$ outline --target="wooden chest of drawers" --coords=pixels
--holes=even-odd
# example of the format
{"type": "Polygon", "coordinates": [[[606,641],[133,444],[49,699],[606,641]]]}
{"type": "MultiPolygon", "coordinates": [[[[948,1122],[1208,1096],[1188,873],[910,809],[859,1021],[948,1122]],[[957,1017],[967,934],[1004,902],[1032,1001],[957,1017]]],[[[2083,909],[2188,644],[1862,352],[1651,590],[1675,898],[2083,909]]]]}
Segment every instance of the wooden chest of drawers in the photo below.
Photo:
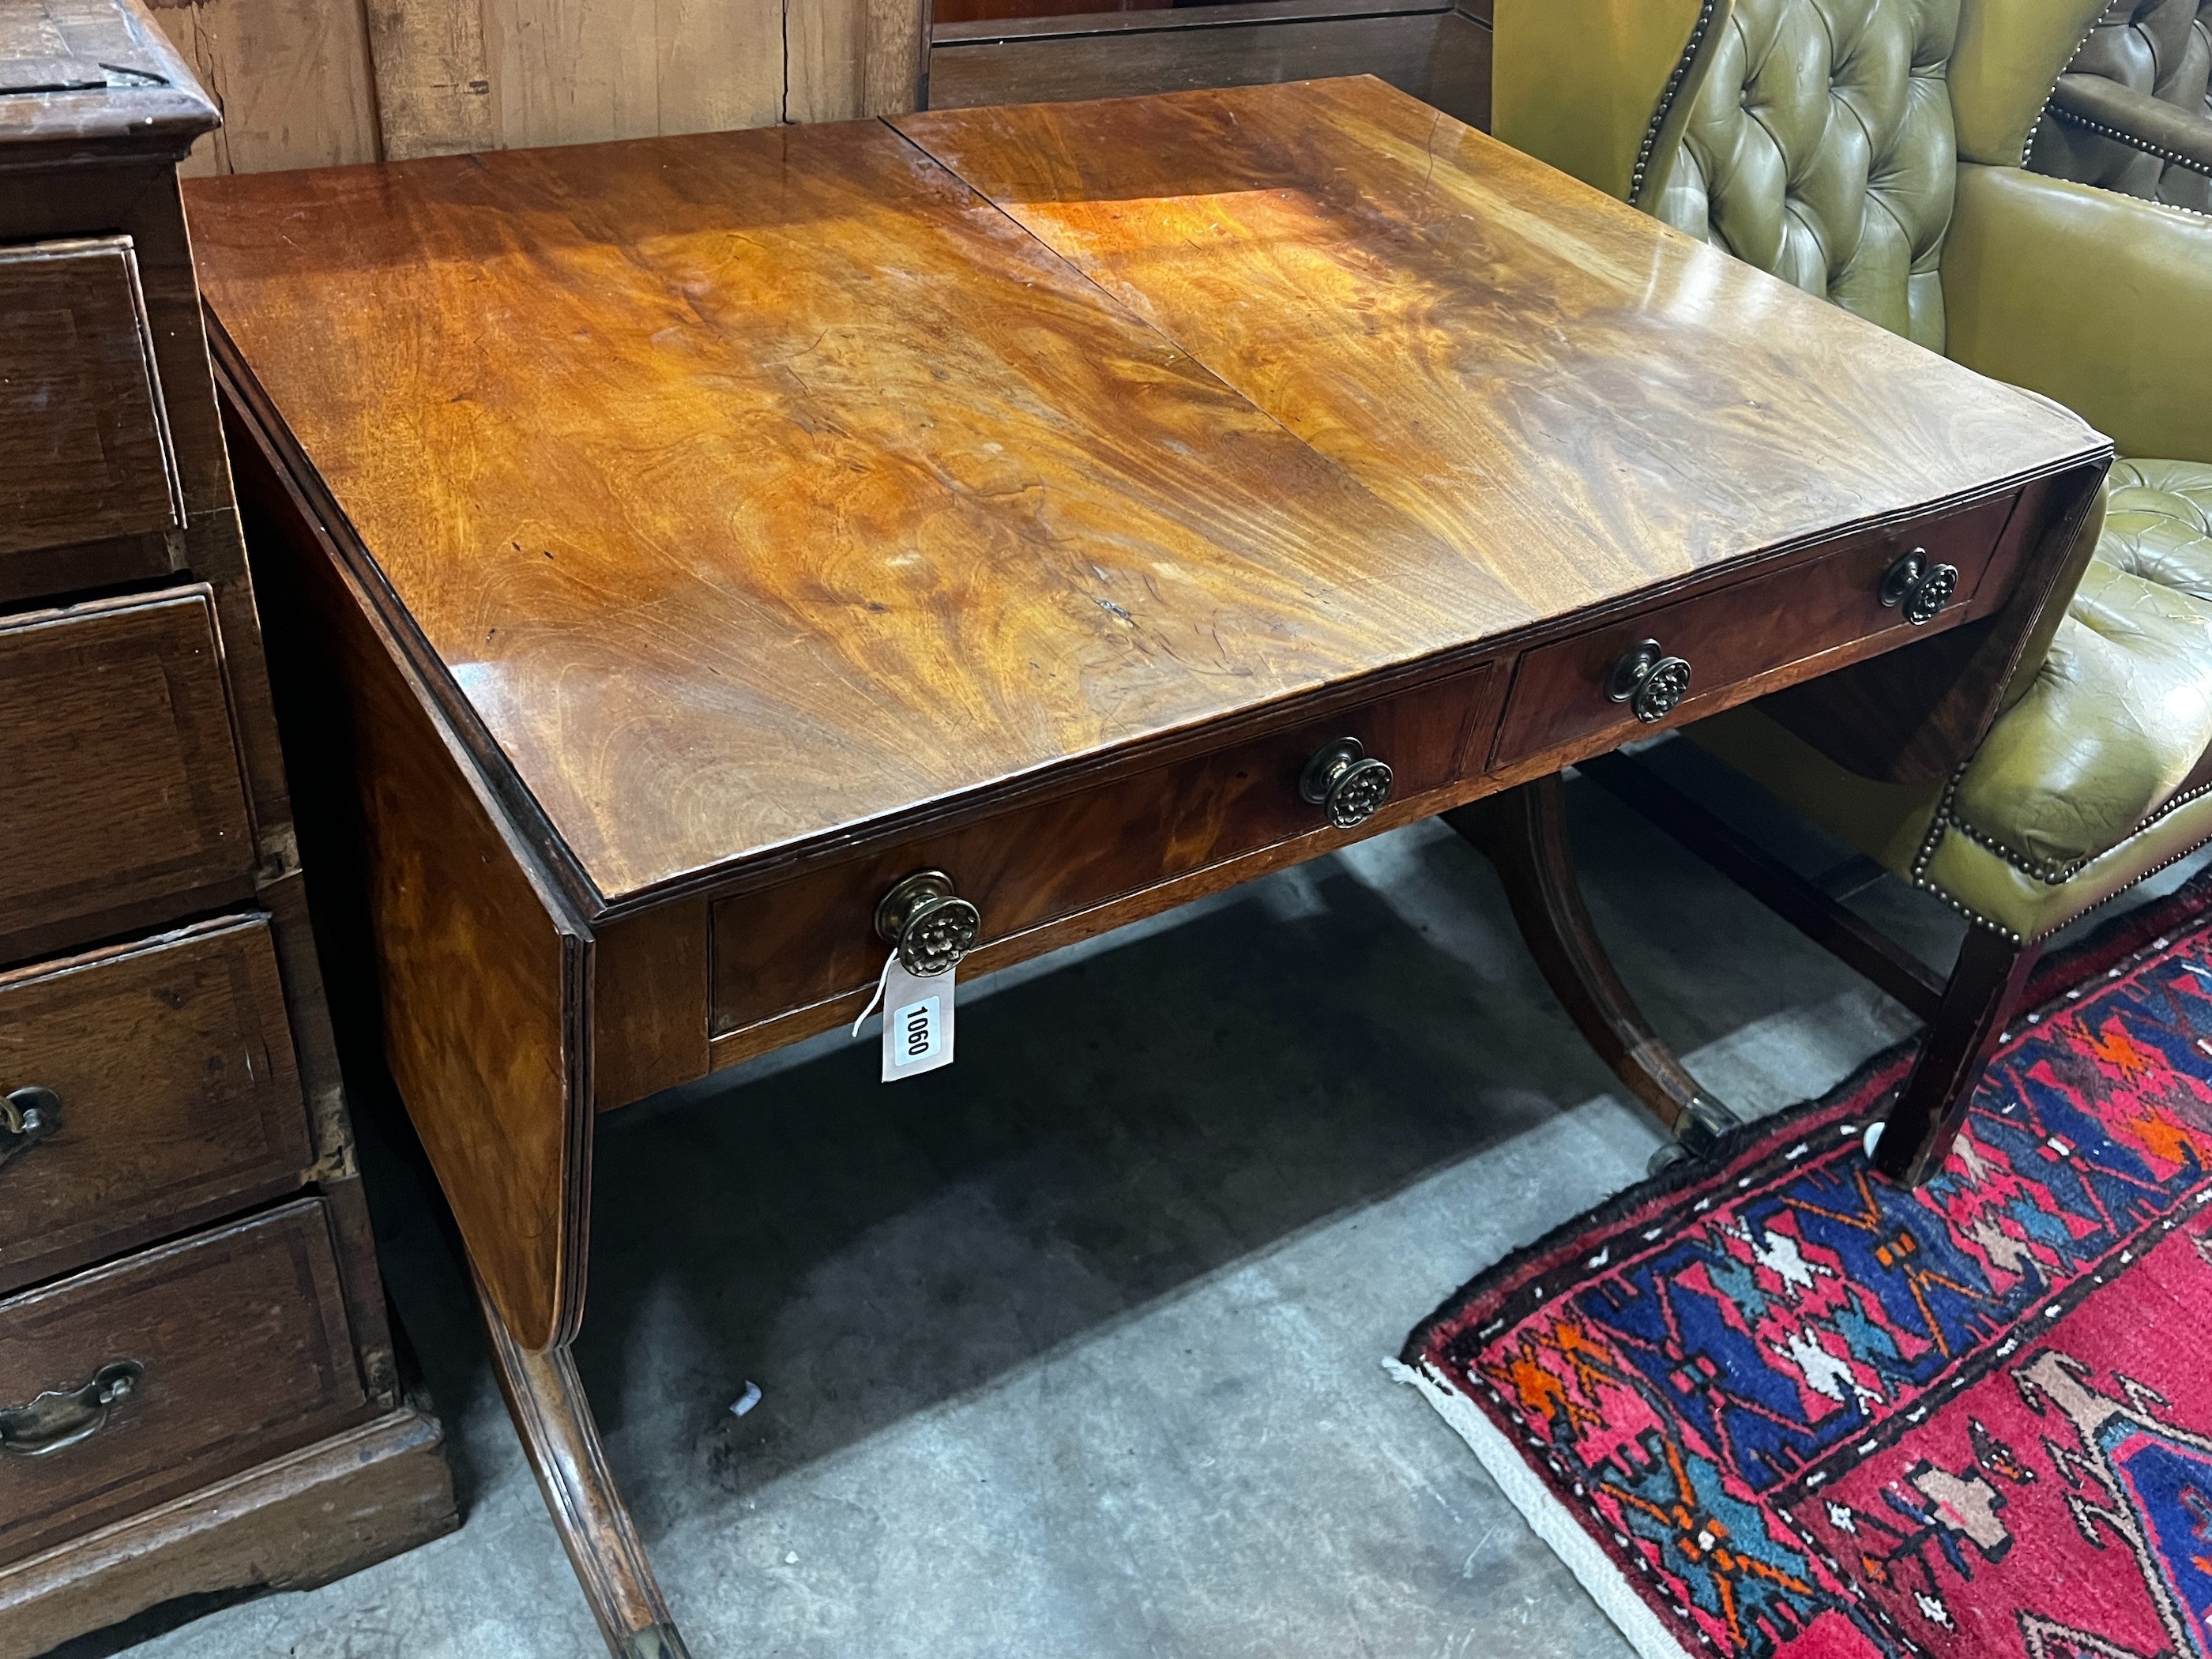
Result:
{"type": "Polygon", "coordinates": [[[437,1425],[402,1397],[319,972],[173,169],[216,113],[147,16],[124,0],[0,0],[0,1659],[21,1659],[174,1596],[329,1578],[450,1528],[454,1509],[437,1425]]]}
{"type": "Polygon", "coordinates": [[[363,1420],[370,1402],[356,1356],[327,1200],[309,1198],[193,1235],[0,1302],[0,1394],[13,1400],[46,1395],[42,1421],[14,1428],[27,1455],[0,1461],[0,1562],[16,1559],[185,1493],[363,1420]],[[83,1379],[65,1390],[46,1387],[53,1377],[83,1379]]]}
{"type": "Polygon", "coordinates": [[[6,1207],[0,1210],[0,1293],[52,1276],[132,1243],[292,1188],[317,1158],[268,915],[250,910],[74,957],[31,964],[0,975],[0,1076],[33,1080],[54,1097],[35,1156],[21,1157],[6,1171],[6,1207]]]}

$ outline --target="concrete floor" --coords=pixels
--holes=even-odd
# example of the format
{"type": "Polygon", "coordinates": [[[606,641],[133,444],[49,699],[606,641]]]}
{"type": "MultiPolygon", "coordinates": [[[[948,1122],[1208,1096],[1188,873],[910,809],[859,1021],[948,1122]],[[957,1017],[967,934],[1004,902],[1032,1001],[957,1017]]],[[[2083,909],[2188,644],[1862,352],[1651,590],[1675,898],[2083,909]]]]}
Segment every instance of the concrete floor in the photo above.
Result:
{"type": "MultiPolygon", "coordinates": [[[[875,1083],[873,1049],[826,1038],[601,1124],[590,1310],[579,1357],[621,1478],[695,1654],[860,1659],[1200,1659],[1512,1655],[1517,1659],[1624,1659],[1630,1650],[1425,1402],[1380,1369],[1413,1323],[1473,1272],[1636,1179],[1661,1137],[1594,1060],[1529,966],[1488,865],[1438,824],[1412,828],[964,989],[957,1066],[893,1089],[875,1083]],[[751,1381],[763,1397],[742,1419],[727,1409],[751,1381]]],[[[519,1659],[602,1652],[499,1400],[446,1241],[410,1167],[386,1153],[371,1164],[387,1279],[447,1425],[466,1520],[458,1534],[325,1589],[232,1606],[127,1650],[143,1659],[519,1659]]],[[[1749,1112],[1821,1092],[1910,1026],[1901,1012],[1588,784],[1570,787],[1591,903],[1625,975],[1711,1090],[1749,1112]]],[[[1959,924],[1934,901],[1887,882],[1858,902],[1945,963],[1959,924]]],[[[1840,854],[1793,825],[1764,823],[1808,868],[1840,854]]],[[[1674,744],[1658,759],[1716,784],[1674,744]]],[[[74,1659],[118,1651],[112,1639],[73,1646],[74,1659]]]]}

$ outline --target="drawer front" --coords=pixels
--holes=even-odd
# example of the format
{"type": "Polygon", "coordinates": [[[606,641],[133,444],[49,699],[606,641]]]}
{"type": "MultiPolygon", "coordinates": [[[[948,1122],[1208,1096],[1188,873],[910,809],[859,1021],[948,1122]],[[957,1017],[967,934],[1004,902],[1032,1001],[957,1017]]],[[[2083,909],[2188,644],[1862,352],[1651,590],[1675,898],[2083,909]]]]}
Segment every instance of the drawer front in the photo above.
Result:
{"type": "Polygon", "coordinates": [[[41,1120],[31,1133],[0,1129],[0,1291],[52,1275],[258,1197],[279,1195],[312,1163],[312,1145],[268,921],[254,916],[0,976],[0,1095],[33,1104],[41,1120]]]}
{"type": "Polygon", "coordinates": [[[725,1033],[867,987],[878,973],[887,948],[873,932],[874,907],[890,884],[917,869],[942,868],[982,915],[982,942],[1002,939],[1270,846],[1328,830],[1324,810],[1301,799],[1299,777],[1317,749],[1347,735],[1393,769],[1392,805],[1441,791],[1479,775],[1497,714],[1495,665],[1486,662],[1423,686],[1204,755],[1180,760],[1007,811],[969,826],[817,869],[760,892],[725,898],[713,907],[713,1029],[725,1033]]]}
{"type": "MultiPolygon", "coordinates": [[[[168,437],[135,256],[128,237],[108,237],[0,247],[0,557],[57,545],[162,531],[183,524],[182,499],[168,437]]],[[[148,554],[147,574],[168,569],[167,556],[156,544],[148,554]]]]}
{"type": "Polygon", "coordinates": [[[1598,738],[1613,744],[1698,717],[1743,696],[1811,672],[1816,659],[1833,655],[1832,666],[1954,626],[1987,608],[1978,592],[2015,501],[2015,492],[1936,518],[1855,537],[1733,586],[1696,595],[1528,652],[1518,665],[1493,763],[1502,768],[1555,750],[1593,752],[1598,738]],[[1691,665],[1688,694],[1667,719],[1643,723],[1627,704],[1609,700],[1606,684],[1623,654],[1647,637],[1691,665]],[[1884,607],[1878,596],[1884,575],[1899,556],[1916,547],[1959,571],[1957,594],[1932,621],[1915,628],[1900,605],[1884,607]]]}
{"type": "Polygon", "coordinates": [[[0,779],[7,780],[7,810],[0,814],[0,961],[18,960],[163,920],[250,892],[254,852],[208,590],[195,587],[150,600],[87,605],[0,623],[0,779]]]}
{"type": "Polygon", "coordinates": [[[244,1469],[346,1426],[367,1414],[324,1204],[308,1199],[0,1302],[0,1563],[15,1559],[244,1469]]]}

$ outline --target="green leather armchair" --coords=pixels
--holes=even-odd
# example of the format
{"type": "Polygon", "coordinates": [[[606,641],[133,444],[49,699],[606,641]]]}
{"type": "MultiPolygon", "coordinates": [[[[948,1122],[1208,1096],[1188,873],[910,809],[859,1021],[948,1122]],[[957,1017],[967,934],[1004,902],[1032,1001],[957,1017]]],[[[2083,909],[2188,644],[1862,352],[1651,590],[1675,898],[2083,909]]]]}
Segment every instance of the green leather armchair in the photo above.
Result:
{"type": "Polygon", "coordinates": [[[2027,161],[2030,169],[2203,212],[2212,212],[2212,0],[2112,0],[2057,82],[2046,117],[2036,130],[2027,161]]]}
{"type": "Polygon", "coordinates": [[[2075,917],[2212,837],[2212,217],[2025,171],[2021,165],[2056,85],[2107,0],[1497,0],[1495,134],[1711,243],[1970,367],[2065,403],[2113,437],[2118,450],[2101,523],[2085,531],[2081,575],[2063,610],[2055,600],[1980,749],[1950,779],[1926,787],[1877,783],[1844,771],[1751,706],[1701,723],[1687,734],[1897,874],[1948,901],[1973,921],[1956,967],[1925,999],[1932,1030],[1886,1128],[1876,1160],[1889,1175],[1915,1182],[1936,1171],[2043,939],[2075,917]]]}

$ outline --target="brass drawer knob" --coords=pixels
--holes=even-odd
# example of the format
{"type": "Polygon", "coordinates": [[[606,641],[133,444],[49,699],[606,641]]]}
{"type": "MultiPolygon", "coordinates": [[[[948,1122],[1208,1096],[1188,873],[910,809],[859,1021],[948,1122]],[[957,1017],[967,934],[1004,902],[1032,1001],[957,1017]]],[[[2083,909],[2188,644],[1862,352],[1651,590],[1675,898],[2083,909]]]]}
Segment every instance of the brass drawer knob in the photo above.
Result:
{"type": "Polygon", "coordinates": [[[1902,605],[1905,617],[1912,626],[1922,626],[1933,620],[1957,592],[1959,571],[1948,563],[1931,562],[1926,550],[1917,548],[1894,560],[1884,574],[1876,597],[1886,609],[1902,605]]]}
{"type": "Polygon", "coordinates": [[[1324,807],[1330,825],[1340,829],[1353,828],[1370,817],[1389,799],[1394,779],[1392,769],[1382,760],[1366,757],[1362,744],[1346,736],[1326,745],[1309,761],[1301,776],[1299,791],[1302,799],[1324,807]]]}
{"type": "Polygon", "coordinates": [[[1646,638],[1630,647],[1615,664],[1606,683],[1606,695],[1611,702],[1629,703],[1638,721],[1651,723],[1662,720],[1679,705],[1689,690],[1692,669],[1685,658],[1666,654],[1657,641],[1646,638]]]}
{"type": "Polygon", "coordinates": [[[0,1099],[0,1165],[59,1131],[61,1126],[61,1102],[53,1091],[40,1086],[27,1086],[15,1090],[0,1099]]]}
{"type": "Polygon", "coordinates": [[[102,1365],[88,1382],[72,1388],[42,1392],[21,1407],[0,1407],[0,1455],[26,1458],[48,1455],[83,1442],[104,1426],[113,1406],[131,1395],[143,1380],[145,1368],[137,1362],[125,1360],[102,1365]]]}
{"type": "Polygon", "coordinates": [[[904,878],[886,892],[876,908],[875,927],[879,936],[896,948],[902,964],[915,977],[930,977],[947,972],[957,965],[975,943],[980,932],[980,913],[974,904],[954,895],[951,879],[942,871],[920,872],[904,878]]]}

